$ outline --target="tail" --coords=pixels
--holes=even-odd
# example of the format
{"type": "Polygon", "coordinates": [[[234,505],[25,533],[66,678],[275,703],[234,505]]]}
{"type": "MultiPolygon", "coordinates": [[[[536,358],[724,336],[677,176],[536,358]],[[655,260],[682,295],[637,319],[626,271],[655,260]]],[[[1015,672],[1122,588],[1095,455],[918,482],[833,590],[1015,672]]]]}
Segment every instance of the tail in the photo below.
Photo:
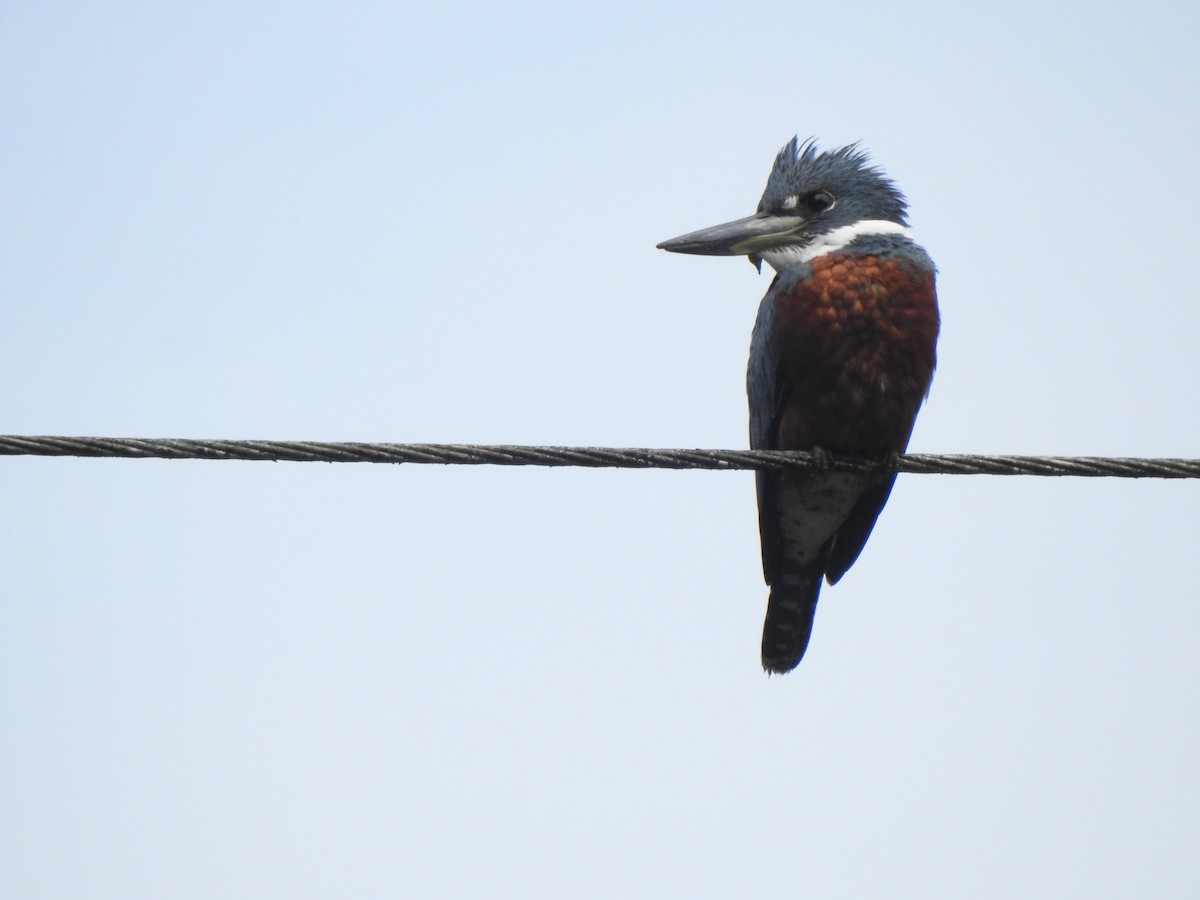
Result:
{"type": "Polygon", "coordinates": [[[799,573],[790,573],[780,578],[772,585],[764,625],[762,644],[762,666],[768,673],[783,674],[795,668],[803,657],[809,641],[823,575],[823,565],[810,567],[799,573]]]}

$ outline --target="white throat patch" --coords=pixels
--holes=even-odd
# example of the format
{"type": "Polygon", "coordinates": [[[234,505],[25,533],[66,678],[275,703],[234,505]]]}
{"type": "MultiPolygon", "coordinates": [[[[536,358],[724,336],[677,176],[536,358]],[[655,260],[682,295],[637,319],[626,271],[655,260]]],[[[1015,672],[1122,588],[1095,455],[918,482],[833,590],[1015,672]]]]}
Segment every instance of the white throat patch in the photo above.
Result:
{"type": "Polygon", "coordinates": [[[862,220],[855,223],[838,228],[817,238],[810,244],[803,246],[784,246],[762,251],[758,256],[778,272],[787,267],[809,262],[819,257],[841,249],[861,237],[875,235],[908,235],[910,230],[905,226],[886,220],[862,220]]]}

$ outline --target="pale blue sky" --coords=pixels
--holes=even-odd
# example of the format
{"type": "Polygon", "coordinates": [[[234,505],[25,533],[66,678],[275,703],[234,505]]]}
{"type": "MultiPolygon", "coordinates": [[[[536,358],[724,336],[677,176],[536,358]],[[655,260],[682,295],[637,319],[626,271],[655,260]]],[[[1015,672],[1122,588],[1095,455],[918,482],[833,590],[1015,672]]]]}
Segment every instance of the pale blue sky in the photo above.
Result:
{"type": "MultiPolygon", "coordinates": [[[[0,461],[0,895],[38,897],[1191,896],[1200,891],[1198,484],[903,476],[859,564],[822,598],[809,654],[795,674],[767,680],[756,659],[764,604],[750,473],[633,472],[7,458],[0,461]]],[[[909,196],[916,234],[938,262],[944,323],[938,375],[911,444],[918,451],[1200,456],[1194,239],[1200,198],[1200,8],[1195,4],[615,4],[590,6],[443,4],[5,4],[0,10],[0,299],[2,433],[745,447],[744,369],[753,314],[768,281],[743,260],[686,258],[655,251],[658,240],[753,212],[776,150],[796,132],[832,146],[860,139],[909,196]]]]}

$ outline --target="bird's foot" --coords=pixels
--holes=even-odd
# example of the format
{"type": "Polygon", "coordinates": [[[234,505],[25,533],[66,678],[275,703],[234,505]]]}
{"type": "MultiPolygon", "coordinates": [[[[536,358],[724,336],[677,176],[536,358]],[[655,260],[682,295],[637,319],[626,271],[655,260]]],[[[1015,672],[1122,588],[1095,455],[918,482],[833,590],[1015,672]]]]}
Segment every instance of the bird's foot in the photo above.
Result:
{"type": "Polygon", "coordinates": [[[818,470],[825,471],[829,470],[833,464],[833,455],[823,447],[814,446],[809,450],[812,467],[818,470]]]}

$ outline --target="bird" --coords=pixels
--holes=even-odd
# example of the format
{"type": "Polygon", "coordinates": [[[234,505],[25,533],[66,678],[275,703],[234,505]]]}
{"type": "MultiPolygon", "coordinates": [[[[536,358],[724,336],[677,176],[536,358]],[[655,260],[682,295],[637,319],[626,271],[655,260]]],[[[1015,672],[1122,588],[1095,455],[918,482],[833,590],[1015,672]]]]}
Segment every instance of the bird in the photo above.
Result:
{"type": "Polygon", "coordinates": [[[813,138],[801,142],[798,134],[778,152],[756,212],[748,217],[685,234],[656,245],[671,253],[748,257],[761,273],[764,260],[776,271],[753,326],[747,376],[750,444],[753,449],[813,451],[816,467],[757,471],[756,483],[763,570],[769,593],[761,649],[762,666],[769,675],[793,671],[806,653],[823,579],[834,585],[858,559],[895,482],[895,462],[908,445],[918,411],[927,396],[934,372],[940,320],[936,290],[936,268],[927,251],[910,236],[907,198],[857,143],[822,152],[813,138]],[[839,456],[865,457],[881,462],[867,471],[846,471],[831,464],[839,456]]]}

